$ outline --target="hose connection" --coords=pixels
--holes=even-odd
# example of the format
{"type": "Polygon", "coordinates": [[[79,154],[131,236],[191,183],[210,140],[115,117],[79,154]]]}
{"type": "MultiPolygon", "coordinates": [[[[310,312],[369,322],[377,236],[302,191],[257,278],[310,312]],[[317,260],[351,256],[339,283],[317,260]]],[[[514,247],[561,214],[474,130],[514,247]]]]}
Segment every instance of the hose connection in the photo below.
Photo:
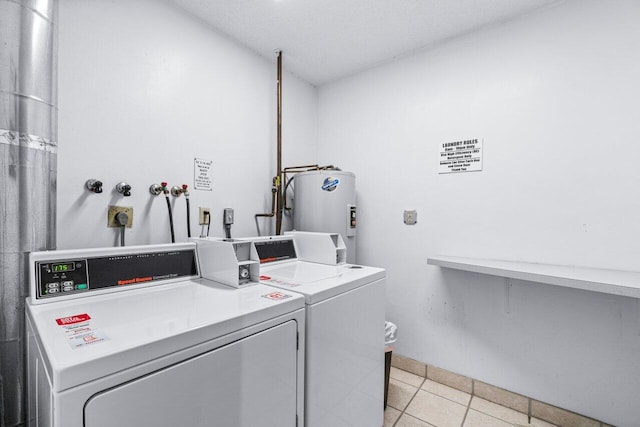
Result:
{"type": "Polygon", "coordinates": [[[156,196],[162,193],[163,189],[163,187],[159,184],[154,183],[149,187],[149,191],[152,195],[156,196]]]}
{"type": "Polygon", "coordinates": [[[103,187],[102,189],[103,184],[102,182],[96,179],[88,179],[85,184],[87,189],[92,192],[95,193],[102,193],[103,191],[103,187]]]}
{"type": "Polygon", "coordinates": [[[131,189],[132,189],[131,185],[130,185],[125,182],[121,182],[116,185],[116,191],[126,197],[132,196],[131,195],[131,189]]]}

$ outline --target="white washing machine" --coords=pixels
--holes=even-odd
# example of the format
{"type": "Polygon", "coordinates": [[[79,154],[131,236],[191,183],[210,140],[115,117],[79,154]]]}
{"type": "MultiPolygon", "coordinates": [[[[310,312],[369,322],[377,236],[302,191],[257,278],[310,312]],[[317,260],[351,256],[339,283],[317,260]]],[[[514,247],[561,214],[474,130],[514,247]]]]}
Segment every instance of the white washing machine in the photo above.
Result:
{"type": "MultiPolygon", "coordinates": [[[[304,295],[306,306],[305,427],[379,427],[383,425],[384,387],[384,334],[385,312],[385,269],[346,264],[330,265],[298,261],[293,236],[252,239],[260,267],[261,283],[304,295]]],[[[335,246],[328,258],[336,260],[335,246]]]]}
{"type": "Polygon", "coordinates": [[[31,293],[26,309],[28,336],[28,425],[42,427],[119,427],[164,426],[279,427],[300,425],[304,412],[304,298],[295,293],[258,284],[237,289],[199,278],[195,243],[31,253],[31,293]]]}

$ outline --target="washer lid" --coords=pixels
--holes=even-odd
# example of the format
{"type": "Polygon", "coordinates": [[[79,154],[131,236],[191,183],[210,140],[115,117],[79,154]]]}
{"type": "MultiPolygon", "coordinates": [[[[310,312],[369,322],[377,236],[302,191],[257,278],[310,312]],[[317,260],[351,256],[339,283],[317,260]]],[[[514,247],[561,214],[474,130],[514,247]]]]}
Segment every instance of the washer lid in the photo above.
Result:
{"type": "Polygon", "coordinates": [[[34,305],[27,301],[27,316],[35,331],[42,346],[47,368],[51,374],[53,391],[61,391],[219,337],[305,307],[304,298],[300,295],[260,284],[256,284],[239,289],[200,279],[121,293],[114,293],[46,304],[34,305]]]}
{"type": "Polygon", "coordinates": [[[307,304],[313,304],[386,277],[386,270],[379,268],[347,264],[337,266],[297,261],[292,261],[278,265],[261,267],[261,283],[303,294],[307,304]]]}

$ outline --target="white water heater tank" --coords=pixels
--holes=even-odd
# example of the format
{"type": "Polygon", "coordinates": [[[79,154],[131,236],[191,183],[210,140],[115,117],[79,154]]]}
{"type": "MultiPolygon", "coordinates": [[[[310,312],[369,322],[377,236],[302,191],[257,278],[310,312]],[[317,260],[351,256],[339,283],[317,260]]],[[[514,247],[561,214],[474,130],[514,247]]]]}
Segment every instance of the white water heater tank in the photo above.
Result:
{"type": "Polygon", "coordinates": [[[302,231],[340,233],[345,243],[347,250],[347,262],[352,264],[356,263],[356,231],[357,221],[356,206],[355,173],[333,170],[319,170],[300,173],[295,176],[294,181],[293,225],[295,230],[302,231]]]}

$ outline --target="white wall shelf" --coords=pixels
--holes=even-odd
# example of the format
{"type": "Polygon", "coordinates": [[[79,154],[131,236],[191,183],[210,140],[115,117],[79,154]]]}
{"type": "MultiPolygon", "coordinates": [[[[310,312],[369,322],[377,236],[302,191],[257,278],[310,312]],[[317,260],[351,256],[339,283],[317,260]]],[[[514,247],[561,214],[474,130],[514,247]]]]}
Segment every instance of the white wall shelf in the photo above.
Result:
{"type": "Polygon", "coordinates": [[[436,256],[428,258],[428,264],[448,268],[508,278],[542,283],[636,298],[640,298],[640,272],[601,269],[520,262],[456,257],[448,256],[436,256]]]}

